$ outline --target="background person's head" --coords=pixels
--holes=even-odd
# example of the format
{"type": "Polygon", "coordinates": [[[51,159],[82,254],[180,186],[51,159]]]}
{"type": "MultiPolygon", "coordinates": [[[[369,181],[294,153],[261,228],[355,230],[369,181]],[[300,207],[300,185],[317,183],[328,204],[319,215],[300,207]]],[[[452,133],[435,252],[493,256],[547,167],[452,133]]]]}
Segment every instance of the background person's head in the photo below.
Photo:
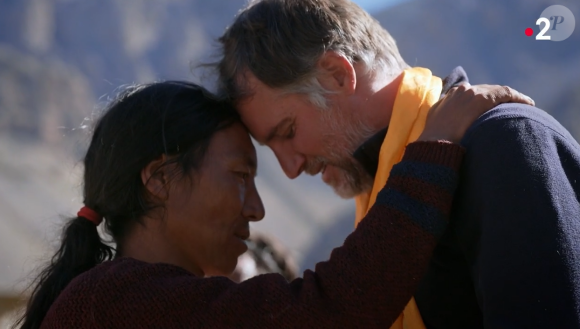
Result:
{"type": "Polygon", "coordinates": [[[264,210],[255,186],[256,160],[255,150],[248,134],[231,106],[216,99],[199,86],[184,82],[171,81],[131,87],[122,92],[109,106],[96,125],[84,162],[83,193],[84,204],[104,218],[104,227],[116,244],[116,250],[102,242],[94,223],[83,217],[72,218],[65,227],[61,246],[51,263],[41,274],[25,315],[23,328],[38,327],[52,302],[74,277],[115,256],[127,256],[146,261],[168,263],[180,266],[200,276],[211,274],[229,275],[234,269],[238,258],[247,248],[243,240],[250,235],[248,222],[263,219],[264,210]]]}
{"type": "Polygon", "coordinates": [[[311,174],[323,173],[323,180],[334,187],[335,191],[343,197],[351,197],[371,187],[372,180],[351,156],[353,151],[378,128],[376,122],[358,112],[373,93],[400,74],[407,66],[400,55],[393,38],[367,13],[349,0],[262,0],[252,2],[242,11],[220,39],[223,56],[217,66],[222,90],[235,100],[239,113],[252,134],[258,141],[271,147],[288,177],[293,178],[304,172],[311,174]]]}
{"type": "Polygon", "coordinates": [[[293,258],[288,251],[281,243],[271,236],[264,234],[253,232],[249,239],[247,240],[248,250],[240,256],[235,271],[228,277],[236,282],[241,282],[261,274],[274,273],[281,274],[287,281],[291,281],[298,277],[298,267],[293,258]]]}

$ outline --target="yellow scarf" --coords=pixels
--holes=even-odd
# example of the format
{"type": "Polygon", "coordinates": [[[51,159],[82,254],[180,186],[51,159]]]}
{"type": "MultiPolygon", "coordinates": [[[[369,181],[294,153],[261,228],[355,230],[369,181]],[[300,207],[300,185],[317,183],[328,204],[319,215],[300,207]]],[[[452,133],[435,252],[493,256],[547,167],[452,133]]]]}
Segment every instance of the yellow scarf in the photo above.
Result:
{"type": "MultiPolygon", "coordinates": [[[[402,159],[406,145],[418,139],[424,128],[428,112],[432,105],[438,101],[442,90],[442,79],[432,75],[430,70],[423,68],[412,68],[404,71],[402,80],[395,100],[388,130],[380,150],[378,167],[373,187],[370,192],[361,194],[355,198],[356,206],[356,226],[375,202],[378,193],[386,183],[392,167],[402,159]]],[[[426,329],[414,299],[412,298],[400,316],[391,327],[391,329],[426,329]]]]}

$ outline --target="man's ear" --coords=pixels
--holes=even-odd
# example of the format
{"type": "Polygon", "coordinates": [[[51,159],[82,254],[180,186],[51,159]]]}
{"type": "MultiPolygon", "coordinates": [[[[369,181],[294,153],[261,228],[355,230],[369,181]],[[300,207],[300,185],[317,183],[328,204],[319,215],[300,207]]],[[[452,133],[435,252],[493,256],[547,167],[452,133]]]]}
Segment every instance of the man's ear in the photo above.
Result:
{"type": "Polygon", "coordinates": [[[318,68],[321,73],[318,79],[321,84],[326,90],[339,92],[343,92],[349,95],[354,93],[356,89],[356,72],[353,65],[348,61],[346,57],[333,51],[327,51],[322,56],[318,63],[318,68]]]}
{"type": "Polygon", "coordinates": [[[169,180],[168,179],[167,166],[164,166],[167,160],[167,156],[164,154],[159,157],[148,164],[141,170],[141,179],[144,186],[151,196],[160,200],[166,200],[169,194],[168,190],[169,186],[167,184],[169,180]]]}

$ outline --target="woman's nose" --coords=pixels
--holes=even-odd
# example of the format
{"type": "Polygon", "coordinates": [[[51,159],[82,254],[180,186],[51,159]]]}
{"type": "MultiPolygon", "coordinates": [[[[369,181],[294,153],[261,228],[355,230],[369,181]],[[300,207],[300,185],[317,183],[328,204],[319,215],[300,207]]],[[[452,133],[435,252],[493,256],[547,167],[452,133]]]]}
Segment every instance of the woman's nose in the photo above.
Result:
{"type": "Polygon", "coordinates": [[[247,192],[246,201],[244,206],[243,215],[246,218],[250,221],[259,221],[263,219],[265,215],[265,210],[260,196],[254,183],[251,187],[247,192]]]}

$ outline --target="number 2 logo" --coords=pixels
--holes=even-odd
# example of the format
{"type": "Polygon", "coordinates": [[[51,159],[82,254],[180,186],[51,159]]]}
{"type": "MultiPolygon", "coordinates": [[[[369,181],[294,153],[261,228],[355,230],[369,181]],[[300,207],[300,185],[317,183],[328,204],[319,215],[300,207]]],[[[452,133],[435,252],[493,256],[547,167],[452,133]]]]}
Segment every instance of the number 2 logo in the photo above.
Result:
{"type": "Polygon", "coordinates": [[[536,37],[536,40],[551,40],[551,36],[544,34],[549,30],[550,26],[550,22],[547,18],[543,17],[541,17],[536,21],[536,25],[540,26],[541,30],[536,37]],[[543,23],[545,24],[543,28],[542,29],[541,24],[543,23]]]}
{"type": "MultiPolygon", "coordinates": [[[[540,15],[535,23],[539,28],[540,32],[536,35],[535,40],[542,41],[563,41],[572,35],[575,27],[575,18],[572,12],[564,6],[560,5],[552,5],[545,9],[540,15]]],[[[534,30],[531,28],[526,28],[525,31],[526,36],[530,37],[534,34],[534,30]]]]}

